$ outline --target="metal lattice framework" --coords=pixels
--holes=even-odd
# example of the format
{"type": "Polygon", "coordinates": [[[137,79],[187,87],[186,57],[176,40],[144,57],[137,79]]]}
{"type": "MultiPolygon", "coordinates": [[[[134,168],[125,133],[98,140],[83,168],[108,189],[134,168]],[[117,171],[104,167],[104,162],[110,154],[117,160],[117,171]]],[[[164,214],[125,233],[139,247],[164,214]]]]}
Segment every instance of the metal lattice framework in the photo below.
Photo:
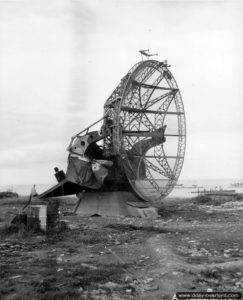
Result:
{"type": "Polygon", "coordinates": [[[153,201],[161,199],[168,195],[176,184],[182,168],[184,158],[186,141],[186,126],[184,108],[180,92],[176,82],[168,67],[167,63],[161,62],[154,60],[146,60],[136,64],[121,81],[120,83],[107,100],[104,107],[106,116],[113,120],[114,124],[112,136],[105,139],[103,147],[120,155],[124,166],[127,177],[136,194],[145,200],[153,201]],[[158,131],[166,125],[166,129],[164,135],[166,140],[142,151],[140,145],[145,145],[151,137],[151,133],[158,131]]]}

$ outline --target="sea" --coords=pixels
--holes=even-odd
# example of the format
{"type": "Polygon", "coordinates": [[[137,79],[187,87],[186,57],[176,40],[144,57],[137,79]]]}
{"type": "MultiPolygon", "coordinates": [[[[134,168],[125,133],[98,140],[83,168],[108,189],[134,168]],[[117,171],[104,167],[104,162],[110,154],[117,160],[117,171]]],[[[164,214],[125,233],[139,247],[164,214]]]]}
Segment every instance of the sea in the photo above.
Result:
{"type": "MultiPolygon", "coordinates": [[[[209,190],[218,190],[222,189],[231,190],[235,190],[235,192],[243,194],[243,178],[236,179],[207,179],[185,180],[179,180],[177,184],[172,191],[168,196],[170,198],[178,197],[181,198],[191,198],[197,196],[197,192],[204,189],[209,190]],[[241,187],[231,186],[237,183],[242,183],[241,187]]],[[[30,192],[33,185],[31,184],[13,184],[9,185],[0,185],[0,192],[9,190],[17,193],[21,196],[31,195],[30,192]]],[[[55,185],[57,183],[53,182],[48,184],[37,184],[35,185],[37,193],[39,194],[45,191],[55,185]]]]}

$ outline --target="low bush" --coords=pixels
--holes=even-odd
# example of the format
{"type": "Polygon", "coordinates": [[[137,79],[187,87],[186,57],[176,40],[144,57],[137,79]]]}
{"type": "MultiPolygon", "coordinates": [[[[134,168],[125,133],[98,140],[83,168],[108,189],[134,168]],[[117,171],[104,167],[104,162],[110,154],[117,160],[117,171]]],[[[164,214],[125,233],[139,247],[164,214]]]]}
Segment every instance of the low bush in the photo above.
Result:
{"type": "Polygon", "coordinates": [[[0,192],[0,199],[7,198],[15,198],[19,196],[17,193],[10,191],[2,191],[4,192],[0,192]]]}

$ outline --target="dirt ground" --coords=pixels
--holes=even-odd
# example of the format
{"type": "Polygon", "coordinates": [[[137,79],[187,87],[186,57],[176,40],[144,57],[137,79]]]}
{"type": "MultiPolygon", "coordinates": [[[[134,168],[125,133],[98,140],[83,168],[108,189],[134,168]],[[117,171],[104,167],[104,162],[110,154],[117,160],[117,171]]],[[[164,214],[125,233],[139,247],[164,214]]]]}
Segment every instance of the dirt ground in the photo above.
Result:
{"type": "Polygon", "coordinates": [[[210,202],[204,203],[189,199],[172,199],[165,202],[159,209],[160,217],[154,220],[128,217],[120,218],[106,218],[98,217],[86,218],[75,215],[64,215],[60,218],[67,226],[61,225],[57,228],[50,230],[46,233],[37,233],[21,228],[17,231],[10,228],[8,224],[14,214],[21,210],[23,204],[19,201],[8,201],[4,200],[0,204],[0,299],[110,299],[171,299],[176,292],[189,291],[242,291],[243,283],[243,209],[243,199],[238,199],[236,205],[230,205],[210,202]]]}

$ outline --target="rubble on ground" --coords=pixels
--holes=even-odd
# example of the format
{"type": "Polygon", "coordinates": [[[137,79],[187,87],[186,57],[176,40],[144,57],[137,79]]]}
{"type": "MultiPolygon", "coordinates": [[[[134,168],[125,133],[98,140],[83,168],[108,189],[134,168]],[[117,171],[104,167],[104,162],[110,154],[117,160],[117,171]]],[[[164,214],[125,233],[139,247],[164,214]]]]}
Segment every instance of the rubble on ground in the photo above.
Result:
{"type": "MultiPolygon", "coordinates": [[[[243,264],[242,235],[242,211],[231,211],[221,210],[208,213],[212,209],[207,205],[197,205],[189,200],[187,202],[164,206],[160,210],[160,215],[155,219],[146,219],[131,217],[105,218],[99,217],[81,218],[74,215],[63,215],[60,220],[65,226],[55,226],[45,233],[20,230],[9,232],[2,227],[0,238],[0,279],[2,288],[0,298],[15,297],[19,294],[24,298],[33,298],[36,294],[41,300],[55,297],[78,299],[141,299],[142,295],[148,299],[160,299],[161,295],[166,299],[170,299],[173,295],[172,287],[176,289],[214,291],[221,290],[223,285],[229,290],[238,291],[242,285],[243,264]]],[[[1,218],[7,214],[2,211],[1,218]]]]}

